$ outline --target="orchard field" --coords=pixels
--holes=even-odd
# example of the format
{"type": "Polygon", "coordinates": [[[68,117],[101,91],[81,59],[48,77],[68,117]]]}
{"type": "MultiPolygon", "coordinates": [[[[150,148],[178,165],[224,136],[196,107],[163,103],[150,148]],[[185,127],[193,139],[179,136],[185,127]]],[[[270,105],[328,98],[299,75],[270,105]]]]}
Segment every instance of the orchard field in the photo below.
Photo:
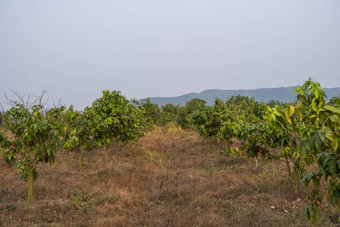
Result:
{"type": "MultiPolygon", "coordinates": [[[[224,144],[213,139],[205,139],[199,136],[196,131],[188,130],[171,133],[164,127],[148,132],[135,147],[113,146],[108,160],[104,149],[95,149],[84,154],[82,172],[78,170],[77,155],[62,150],[57,154],[56,167],[52,168],[47,164],[42,164],[37,167],[40,174],[34,185],[35,195],[35,202],[31,209],[27,208],[27,184],[19,179],[17,173],[10,168],[1,165],[0,206],[0,222],[4,226],[148,226],[311,226],[301,215],[307,203],[304,199],[309,190],[301,186],[301,194],[296,198],[286,172],[284,163],[259,159],[260,167],[256,168],[255,162],[244,157],[227,157],[220,155],[219,150],[224,148],[224,144]]],[[[318,222],[318,226],[335,226],[339,224],[336,210],[328,208],[326,203],[318,222]]]]}
{"type": "Polygon", "coordinates": [[[319,226],[339,226],[340,190],[340,97],[328,99],[319,83],[310,79],[296,89],[296,101],[286,104],[273,101],[267,104],[258,102],[248,97],[238,96],[223,100],[216,99],[214,106],[207,106],[203,100],[193,98],[183,107],[170,104],[160,107],[147,101],[128,100],[118,91],[103,91],[103,95],[82,111],[76,110],[72,107],[58,106],[45,109],[42,95],[30,102],[18,94],[19,101],[9,100],[13,107],[0,115],[0,225],[7,226],[308,226],[313,224],[319,226]]]}

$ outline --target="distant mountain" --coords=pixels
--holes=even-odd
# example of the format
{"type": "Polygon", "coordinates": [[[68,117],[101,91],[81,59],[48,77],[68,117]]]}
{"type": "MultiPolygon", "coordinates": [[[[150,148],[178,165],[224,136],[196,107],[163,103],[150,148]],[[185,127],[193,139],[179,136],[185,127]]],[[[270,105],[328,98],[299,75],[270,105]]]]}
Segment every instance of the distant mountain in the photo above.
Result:
{"type": "MultiPolygon", "coordinates": [[[[254,97],[256,101],[261,101],[266,103],[272,100],[283,102],[285,103],[295,101],[295,96],[293,92],[296,87],[281,87],[279,88],[265,88],[249,90],[220,90],[216,89],[206,90],[200,93],[191,93],[175,97],[150,97],[150,102],[163,106],[169,103],[176,105],[184,105],[190,100],[194,98],[198,98],[206,101],[208,105],[212,105],[217,97],[218,98],[224,100],[230,97],[239,95],[243,96],[254,97]]],[[[340,86],[335,88],[324,88],[328,98],[331,98],[340,95],[340,86]]]]}

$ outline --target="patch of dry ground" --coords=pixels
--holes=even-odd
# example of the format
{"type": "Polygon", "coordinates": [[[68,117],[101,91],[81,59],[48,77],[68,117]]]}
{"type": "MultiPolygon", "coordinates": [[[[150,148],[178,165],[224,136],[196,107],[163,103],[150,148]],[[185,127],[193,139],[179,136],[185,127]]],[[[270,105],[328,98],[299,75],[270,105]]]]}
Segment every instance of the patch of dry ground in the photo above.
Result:
{"type": "MultiPolygon", "coordinates": [[[[63,151],[59,152],[55,169],[46,164],[38,164],[39,178],[34,182],[35,202],[32,208],[27,209],[27,183],[20,180],[17,172],[7,167],[1,161],[0,172],[0,226],[144,226],[306,226],[311,225],[302,218],[302,212],[305,204],[306,189],[301,188],[302,192],[298,199],[287,179],[284,163],[260,160],[261,167],[255,168],[254,162],[243,157],[234,158],[221,156],[218,151],[223,148],[223,144],[212,139],[208,140],[200,137],[193,131],[185,131],[169,134],[164,128],[158,129],[148,133],[136,146],[113,146],[109,159],[102,149],[85,152],[83,163],[83,172],[79,172],[76,154],[63,151]]],[[[336,211],[324,208],[318,226],[334,226],[338,223],[336,211]]]]}

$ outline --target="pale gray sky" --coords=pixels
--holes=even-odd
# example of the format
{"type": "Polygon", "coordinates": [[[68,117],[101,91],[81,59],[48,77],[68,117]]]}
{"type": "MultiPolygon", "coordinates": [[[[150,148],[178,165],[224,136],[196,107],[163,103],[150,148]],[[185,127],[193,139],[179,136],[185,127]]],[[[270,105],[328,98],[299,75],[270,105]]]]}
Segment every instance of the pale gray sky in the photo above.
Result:
{"type": "Polygon", "coordinates": [[[340,87],[340,0],[152,0],[126,0],[122,1],[104,0],[0,0],[0,101],[4,102],[4,93],[10,94],[11,89],[24,93],[39,94],[45,88],[51,101],[61,98],[66,105],[73,104],[78,108],[82,108],[101,96],[102,89],[119,90],[128,98],[141,98],[153,96],[173,96],[210,89],[247,89],[301,85],[309,76],[320,82],[323,87],[340,87]]]}

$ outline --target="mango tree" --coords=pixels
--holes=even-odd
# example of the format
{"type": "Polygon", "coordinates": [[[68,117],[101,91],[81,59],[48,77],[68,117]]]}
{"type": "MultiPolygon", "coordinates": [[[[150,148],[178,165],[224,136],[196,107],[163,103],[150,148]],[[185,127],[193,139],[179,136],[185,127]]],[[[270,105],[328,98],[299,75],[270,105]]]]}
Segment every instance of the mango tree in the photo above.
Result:
{"type": "Polygon", "coordinates": [[[339,134],[340,120],[340,102],[338,97],[334,98],[328,103],[326,103],[326,95],[320,84],[309,79],[300,87],[296,88],[294,92],[298,93],[296,103],[292,105],[284,105],[286,106],[277,105],[273,108],[269,108],[269,113],[267,118],[274,133],[278,141],[269,146],[275,147],[282,146],[281,157],[285,157],[290,175],[294,176],[296,182],[298,177],[304,176],[300,182],[308,186],[312,181],[314,189],[309,197],[310,205],[305,209],[304,213],[307,218],[313,222],[317,220],[318,214],[318,210],[321,204],[320,188],[322,177],[328,182],[328,189],[327,198],[330,204],[339,206],[340,196],[340,182],[339,178],[340,174],[340,166],[339,168],[340,159],[339,142],[340,138],[339,134]],[[319,169],[310,173],[306,170],[306,166],[311,165],[317,161],[319,169]],[[294,163],[294,175],[290,170],[288,158],[294,163]]]}
{"type": "Polygon", "coordinates": [[[232,147],[230,143],[226,150],[221,153],[228,155],[231,153],[235,155],[245,153],[248,158],[255,158],[256,166],[258,166],[257,156],[261,154],[263,156],[268,156],[269,151],[265,145],[269,137],[266,135],[269,133],[267,125],[263,118],[266,112],[266,105],[262,103],[257,102],[252,98],[241,96],[236,96],[229,98],[226,102],[226,108],[228,111],[228,116],[224,122],[220,130],[223,137],[229,140],[234,137],[238,139],[241,143],[241,147],[232,147]]]}
{"type": "Polygon", "coordinates": [[[255,157],[260,153],[265,154],[268,152],[263,145],[265,142],[266,137],[262,136],[262,132],[266,129],[263,119],[263,116],[266,111],[266,107],[264,104],[256,102],[254,99],[242,96],[230,97],[225,103],[221,99],[216,99],[213,107],[207,106],[203,106],[192,114],[192,121],[197,127],[198,131],[201,136],[208,137],[212,136],[217,138],[219,140],[225,141],[226,145],[226,149],[220,152],[225,155],[241,155],[242,151],[246,153],[248,157],[255,157]],[[238,138],[241,142],[241,149],[233,146],[231,138],[238,138]]]}
{"type": "Polygon", "coordinates": [[[205,137],[205,138],[214,137],[218,139],[218,140],[222,139],[220,136],[220,130],[223,124],[223,123],[226,119],[227,114],[227,110],[225,104],[221,99],[216,99],[213,106],[200,105],[198,109],[194,112],[192,113],[190,121],[191,121],[198,131],[199,135],[205,137]]]}
{"type": "Polygon", "coordinates": [[[110,146],[113,141],[127,143],[131,141],[136,142],[140,137],[144,135],[143,131],[144,123],[144,118],[140,111],[119,92],[115,91],[110,92],[109,90],[105,90],[102,97],[94,101],[92,105],[92,108],[95,114],[101,119],[100,123],[95,129],[94,133],[94,138],[99,145],[104,145],[106,153],[108,156],[110,146]]]}
{"type": "Polygon", "coordinates": [[[177,123],[180,127],[185,128],[192,126],[191,116],[195,111],[200,109],[200,107],[205,105],[206,103],[206,101],[196,98],[189,100],[185,105],[185,106],[180,108],[178,113],[177,116],[177,123]]]}
{"type": "Polygon", "coordinates": [[[44,114],[42,113],[43,107],[39,105],[35,105],[28,109],[24,105],[18,104],[6,112],[6,121],[7,125],[5,129],[1,131],[0,139],[1,145],[1,153],[4,159],[9,163],[14,163],[14,167],[18,169],[21,179],[28,181],[28,205],[31,206],[34,200],[33,191],[33,181],[38,177],[38,173],[36,167],[39,162],[47,162],[51,164],[55,162],[57,147],[60,146],[60,138],[63,132],[63,124],[57,119],[61,119],[63,108],[55,108],[45,112],[44,114]]]}
{"type": "Polygon", "coordinates": [[[100,122],[99,118],[94,112],[91,108],[86,107],[83,112],[81,112],[74,110],[72,104],[65,114],[66,122],[65,129],[66,135],[64,145],[64,149],[72,150],[78,152],[78,158],[79,170],[82,171],[82,157],[85,150],[95,147],[95,142],[93,138],[95,133],[95,129],[100,122]]]}
{"type": "Polygon", "coordinates": [[[325,101],[326,96],[324,91],[321,87],[319,83],[315,82],[310,79],[304,83],[304,85],[295,89],[298,94],[297,99],[297,104],[290,106],[286,111],[286,119],[296,130],[301,139],[298,148],[298,154],[303,160],[305,164],[310,164],[316,161],[318,165],[318,170],[305,175],[301,182],[308,186],[312,181],[314,189],[309,197],[310,205],[305,210],[305,215],[312,221],[316,221],[318,216],[318,211],[321,202],[320,189],[321,181],[323,177],[328,183],[327,199],[330,205],[336,205],[340,210],[340,150],[339,146],[340,140],[340,111],[339,98],[335,98],[328,103],[325,101]]]}
{"type": "Polygon", "coordinates": [[[138,108],[141,112],[145,119],[146,127],[150,129],[154,127],[154,125],[158,125],[160,122],[161,114],[160,109],[158,105],[150,102],[150,99],[145,99],[147,100],[143,100],[141,104],[140,104],[138,108]]]}
{"type": "Polygon", "coordinates": [[[177,105],[169,104],[167,104],[161,107],[161,112],[160,123],[161,125],[165,125],[170,122],[174,122],[177,121],[177,117],[180,111],[181,107],[177,105]]]}
{"type": "Polygon", "coordinates": [[[277,156],[277,160],[283,158],[286,164],[287,168],[288,174],[292,181],[297,185],[297,181],[298,177],[304,175],[304,167],[307,163],[303,160],[299,152],[298,147],[301,140],[299,133],[296,130],[286,119],[286,115],[291,109],[290,105],[277,105],[272,108],[268,107],[268,113],[265,117],[269,124],[273,134],[272,138],[274,139],[272,143],[268,144],[267,145],[273,148],[276,148],[281,150],[277,156]],[[294,168],[295,169],[291,170],[290,163],[294,163],[294,168]]]}

